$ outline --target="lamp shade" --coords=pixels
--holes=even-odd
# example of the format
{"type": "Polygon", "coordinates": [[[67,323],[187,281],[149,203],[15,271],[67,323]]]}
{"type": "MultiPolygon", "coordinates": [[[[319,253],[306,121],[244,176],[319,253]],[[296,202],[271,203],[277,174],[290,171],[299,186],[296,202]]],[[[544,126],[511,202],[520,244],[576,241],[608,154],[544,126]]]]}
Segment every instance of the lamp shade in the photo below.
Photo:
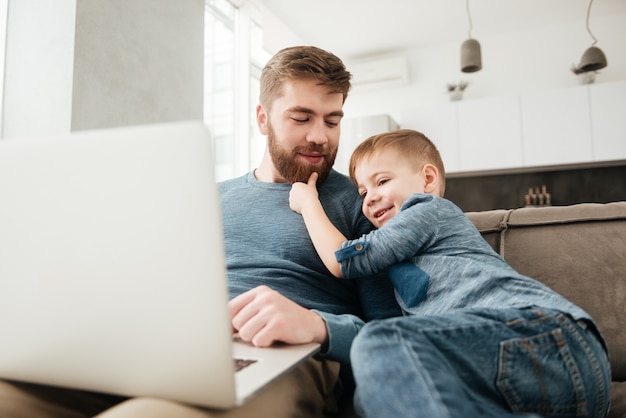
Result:
{"type": "Polygon", "coordinates": [[[479,42],[474,39],[470,38],[463,42],[461,49],[461,71],[467,73],[479,71],[482,67],[481,52],[481,48],[479,42]]]}
{"type": "Polygon", "coordinates": [[[593,71],[601,69],[607,66],[607,60],[602,50],[594,46],[590,46],[583,54],[579,66],[581,72],[593,71]]]}

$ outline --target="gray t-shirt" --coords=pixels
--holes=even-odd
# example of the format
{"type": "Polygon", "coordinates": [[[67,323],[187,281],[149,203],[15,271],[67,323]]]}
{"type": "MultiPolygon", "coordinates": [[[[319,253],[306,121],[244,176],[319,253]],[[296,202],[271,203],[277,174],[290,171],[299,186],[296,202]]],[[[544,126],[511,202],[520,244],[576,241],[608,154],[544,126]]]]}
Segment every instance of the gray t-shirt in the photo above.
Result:
{"type": "MultiPolygon", "coordinates": [[[[349,351],[352,340],[365,321],[402,315],[393,295],[393,288],[388,280],[375,277],[357,279],[353,281],[337,279],[327,269],[317,254],[301,216],[290,209],[289,202],[290,184],[257,181],[252,172],[241,177],[223,182],[219,184],[222,205],[225,248],[231,298],[258,285],[266,285],[302,306],[316,311],[325,319],[329,335],[329,345],[325,355],[329,358],[345,362],[349,362],[349,351]]],[[[331,221],[347,237],[356,238],[370,231],[373,227],[361,213],[361,200],[354,185],[344,175],[332,170],[325,182],[318,185],[319,198],[331,221]]]]}

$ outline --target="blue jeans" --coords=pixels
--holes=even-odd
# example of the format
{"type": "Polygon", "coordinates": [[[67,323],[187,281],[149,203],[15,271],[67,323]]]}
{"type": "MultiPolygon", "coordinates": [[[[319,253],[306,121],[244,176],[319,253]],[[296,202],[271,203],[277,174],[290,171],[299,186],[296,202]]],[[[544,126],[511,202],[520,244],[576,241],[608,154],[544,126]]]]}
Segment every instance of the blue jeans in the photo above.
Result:
{"type": "Polygon", "coordinates": [[[604,417],[610,405],[610,366],[605,344],[591,321],[574,321],[567,315],[555,311],[532,309],[482,309],[429,316],[410,316],[374,321],[365,326],[354,341],[351,351],[352,366],[356,382],[355,409],[360,416],[380,418],[387,417],[460,417],[464,418],[507,417],[519,415],[553,417],[604,417]]]}

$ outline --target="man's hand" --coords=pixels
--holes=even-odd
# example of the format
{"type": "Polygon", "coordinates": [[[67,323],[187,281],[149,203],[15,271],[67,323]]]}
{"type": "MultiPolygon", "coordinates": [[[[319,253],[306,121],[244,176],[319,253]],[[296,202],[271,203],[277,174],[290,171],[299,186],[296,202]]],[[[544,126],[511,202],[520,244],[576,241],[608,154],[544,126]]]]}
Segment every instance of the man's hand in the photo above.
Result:
{"type": "Polygon", "coordinates": [[[309,178],[307,183],[299,182],[293,183],[289,199],[290,208],[297,213],[302,214],[303,209],[311,206],[309,205],[318,203],[318,193],[316,187],[316,182],[319,176],[317,172],[313,172],[309,178]]]}
{"type": "Polygon", "coordinates": [[[268,346],[277,341],[292,344],[315,342],[325,345],[328,337],[325,321],[316,313],[304,308],[275,291],[266,286],[259,286],[240,295],[231,300],[228,305],[231,315],[233,328],[243,340],[251,342],[256,346],[268,346]]]}

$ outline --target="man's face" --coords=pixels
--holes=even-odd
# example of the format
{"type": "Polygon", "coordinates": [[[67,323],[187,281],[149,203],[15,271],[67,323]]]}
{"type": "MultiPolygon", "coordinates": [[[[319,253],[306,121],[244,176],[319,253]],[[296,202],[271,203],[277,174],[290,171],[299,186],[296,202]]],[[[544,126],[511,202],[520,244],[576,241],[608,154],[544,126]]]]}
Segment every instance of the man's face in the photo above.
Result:
{"type": "Polygon", "coordinates": [[[283,95],[274,101],[269,117],[261,111],[259,120],[262,132],[268,136],[268,149],[278,180],[291,183],[301,181],[306,182],[313,171],[319,173],[319,184],[328,176],[336,157],[340,133],[340,121],[343,115],[343,96],[339,93],[329,94],[326,87],[317,85],[315,80],[290,80],[283,84],[283,95]]]}

